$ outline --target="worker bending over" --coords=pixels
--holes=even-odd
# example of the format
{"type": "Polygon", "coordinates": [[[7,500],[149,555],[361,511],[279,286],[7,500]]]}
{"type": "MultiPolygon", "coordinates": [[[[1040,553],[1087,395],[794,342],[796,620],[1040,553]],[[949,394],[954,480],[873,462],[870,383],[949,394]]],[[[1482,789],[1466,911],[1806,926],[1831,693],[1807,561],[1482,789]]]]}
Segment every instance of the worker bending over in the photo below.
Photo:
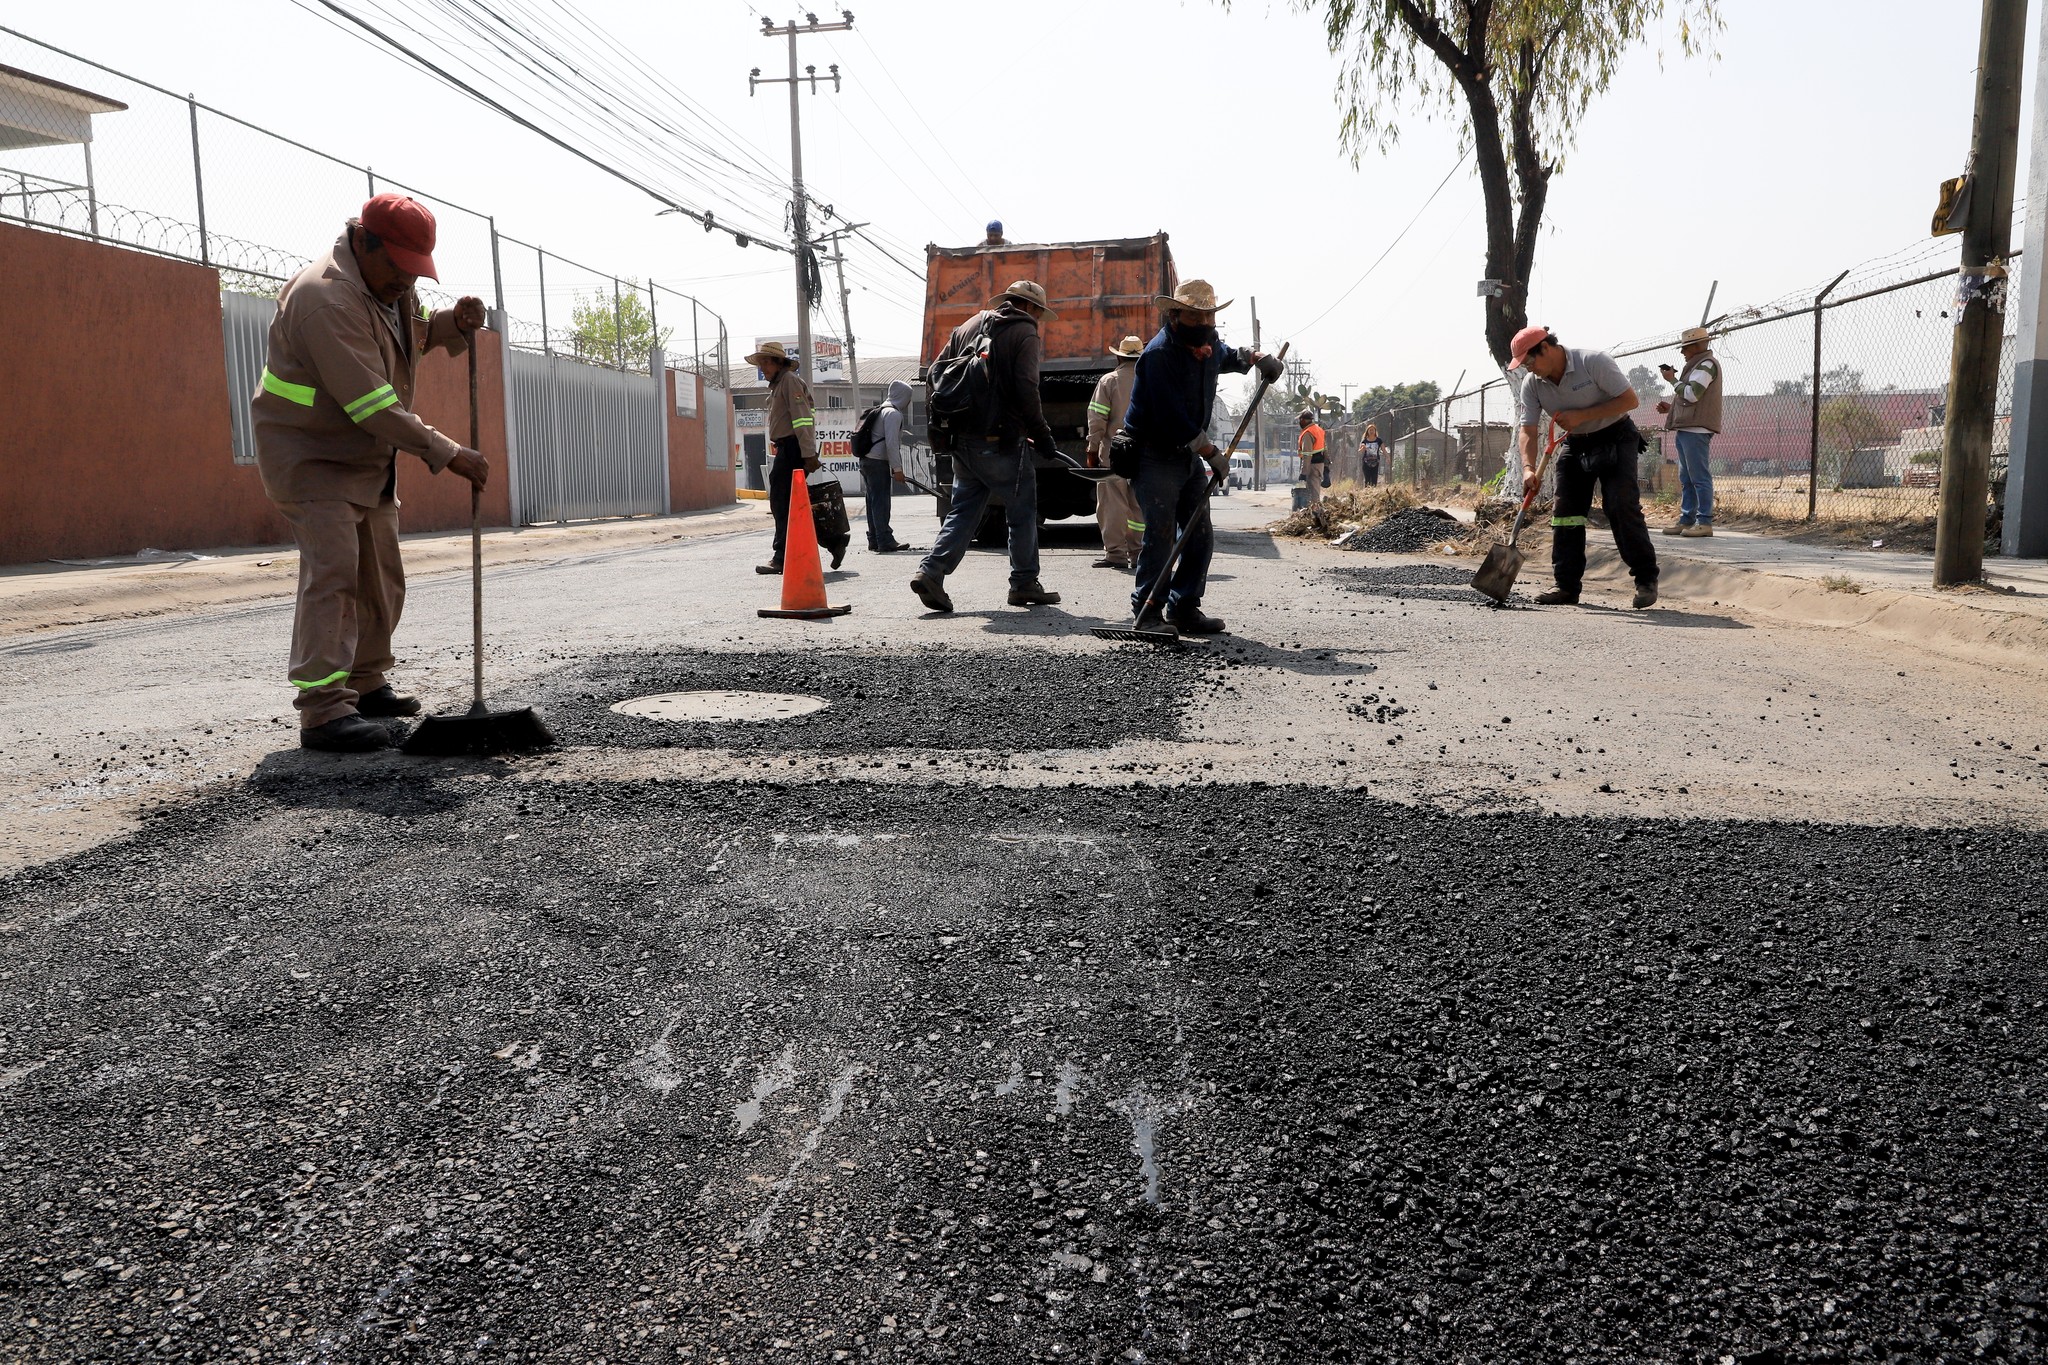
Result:
{"type": "Polygon", "coordinates": [[[482,300],[464,296],[452,310],[427,311],[413,290],[418,277],[435,278],[436,222],[428,209],[406,196],[385,192],[370,199],[331,248],[284,285],[268,335],[266,365],[252,403],[258,467],[266,493],[289,523],[300,554],[290,667],[303,748],[358,752],[388,746],[393,736],[373,719],[418,714],[419,702],[391,687],[392,641],[405,598],[395,488],[397,452],[416,454],[435,474],[449,469],[481,490],[490,474],[486,458],[427,425],[411,411],[417,364],[430,348],[462,354],[485,321],[482,300]]]}

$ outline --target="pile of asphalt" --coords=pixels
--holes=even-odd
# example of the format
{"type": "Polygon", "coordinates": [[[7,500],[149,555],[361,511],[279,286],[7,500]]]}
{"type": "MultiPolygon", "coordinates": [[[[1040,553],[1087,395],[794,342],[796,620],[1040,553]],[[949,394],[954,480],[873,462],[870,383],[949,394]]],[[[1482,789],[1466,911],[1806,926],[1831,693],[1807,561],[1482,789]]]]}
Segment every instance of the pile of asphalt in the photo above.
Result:
{"type": "Polygon", "coordinates": [[[1418,553],[1446,540],[1461,537],[1465,529],[1450,512],[1430,507],[1411,507],[1398,512],[1379,523],[1353,533],[1336,543],[1346,550],[1375,553],[1418,553]]]}
{"type": "Polygon", "coordinates": [[[1408,563],[1335,568],[1330,570],[1350,590],[1373,596],[1404,600],[1473,601],[1475,594],[1471,587],[1472,567],[1468,564],[1408,563]]]}
{"type": "Polygon", "coordinates": [[[2042,907],[2048,841],[2034,834],[1447,815],[1307,788],[1045,790],[564,783],[364,766],[279,779],[159,818],[147,835],[0,881],[1,1353],[20,1360],[920,1360],[1929,1361],[2043,1357],[2048,1181],[2042,907]]]}
{"type": "Polygon", "coordinates": [[[603,655],[535,681],[533,692],[561,744],[629,748],[680,747],[851,753],[895,748],[1024,750],[1107,747],[1130,739],[1175,737],[1179,710],[1203,669],[1201,659],[1136,647],[1088,651],[970,651],[938,648],[884,652],[659,652],[603,655]],[[826,699],[827,708],[773,723],[678,724],[621,714],[609,709],[618,701],[653,694],[700,690],[730,690],[802,694],[826,699]]]}

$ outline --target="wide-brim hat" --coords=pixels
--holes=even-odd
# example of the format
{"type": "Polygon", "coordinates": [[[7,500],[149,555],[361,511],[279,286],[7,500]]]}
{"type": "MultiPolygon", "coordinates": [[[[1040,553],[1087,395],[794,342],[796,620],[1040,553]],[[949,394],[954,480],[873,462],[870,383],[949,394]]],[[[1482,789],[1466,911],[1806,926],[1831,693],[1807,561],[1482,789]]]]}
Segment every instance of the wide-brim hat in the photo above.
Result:
{"type": "Polygon", "coordinates": [[[1215,289],[1205,280],[1196,279],[1180,283],[1173,295],[1156,296],[1155,301],[1159,309],[1211,312],[1227,308],[1234,300],[1217,301],[1215,289]]]}
{"type": "Polygon", "coordinates": [[[1692,327],[1684,330],[1679,336],[1678,343],[1681,348],[1688,345],[1697,344],[1711,344],[1713,338],[1711,333],[1704,327],[1692,327]]]}
{"type": "Polygon", "coordinates": [[[761,349],[744,357],[747,363],[760,367],[765,360],[773,359],[788,364],[795,363],[782,342],[770,340],[762,343],[761,349]]]}
{"type": "Polygon", "coordinates": [[[1125,336],[1117,346],[1109,349],[1108,354],[1121,359],[1136,359],[1143,353],[1145,343],[1142,338],[1134,334],[1125,336]]]}
{"type": "Polygon", "coordinates": [[[1057,312],[1050,307],[1045,289],[1035,281],[1020,280],[1012,283],[989,303],[991,307],[998,306],[1006,298],[1030,304],[1042,309],[1048,317],[1058,318],[1057,312]]]}

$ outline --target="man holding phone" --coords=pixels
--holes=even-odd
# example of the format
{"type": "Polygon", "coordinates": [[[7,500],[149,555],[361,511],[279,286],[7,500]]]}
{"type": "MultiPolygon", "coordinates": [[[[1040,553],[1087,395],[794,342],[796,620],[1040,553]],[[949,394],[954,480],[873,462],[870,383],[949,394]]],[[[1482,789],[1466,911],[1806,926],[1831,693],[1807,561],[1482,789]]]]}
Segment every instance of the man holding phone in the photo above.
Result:
{"type": "Polygon", "coordinates": [[[1704,327],[1693,327],[1680,334],[1683,374],[1668,363],[1658,366],[1666,382],[1674,386],[1673,398],[1657,403],[1657,411],[1666,415],[1666,430],[1673,432],[1677,448],[1681,488],[1681,511],[1679,523],[1665,529],[1665,534],[1695,538],[1712,536],[1713,490],[1709,453],[1711,440],[1721,427],[1723,373],[1719,360],[1711,353],[1711,336],[1704,327]]]}

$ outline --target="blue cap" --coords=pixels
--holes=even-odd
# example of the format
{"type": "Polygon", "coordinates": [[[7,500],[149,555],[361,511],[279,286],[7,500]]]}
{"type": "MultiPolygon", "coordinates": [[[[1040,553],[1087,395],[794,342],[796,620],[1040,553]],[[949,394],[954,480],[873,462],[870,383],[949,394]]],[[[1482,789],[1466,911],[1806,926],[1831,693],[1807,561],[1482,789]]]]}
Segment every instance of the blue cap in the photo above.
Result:
{"type": "Polygon", "coordinates": [[[992,233],[1001,233],[1003,230],[1003,223],[999,220],[991,220],[986,226],[986,231],[992,233]]]}

